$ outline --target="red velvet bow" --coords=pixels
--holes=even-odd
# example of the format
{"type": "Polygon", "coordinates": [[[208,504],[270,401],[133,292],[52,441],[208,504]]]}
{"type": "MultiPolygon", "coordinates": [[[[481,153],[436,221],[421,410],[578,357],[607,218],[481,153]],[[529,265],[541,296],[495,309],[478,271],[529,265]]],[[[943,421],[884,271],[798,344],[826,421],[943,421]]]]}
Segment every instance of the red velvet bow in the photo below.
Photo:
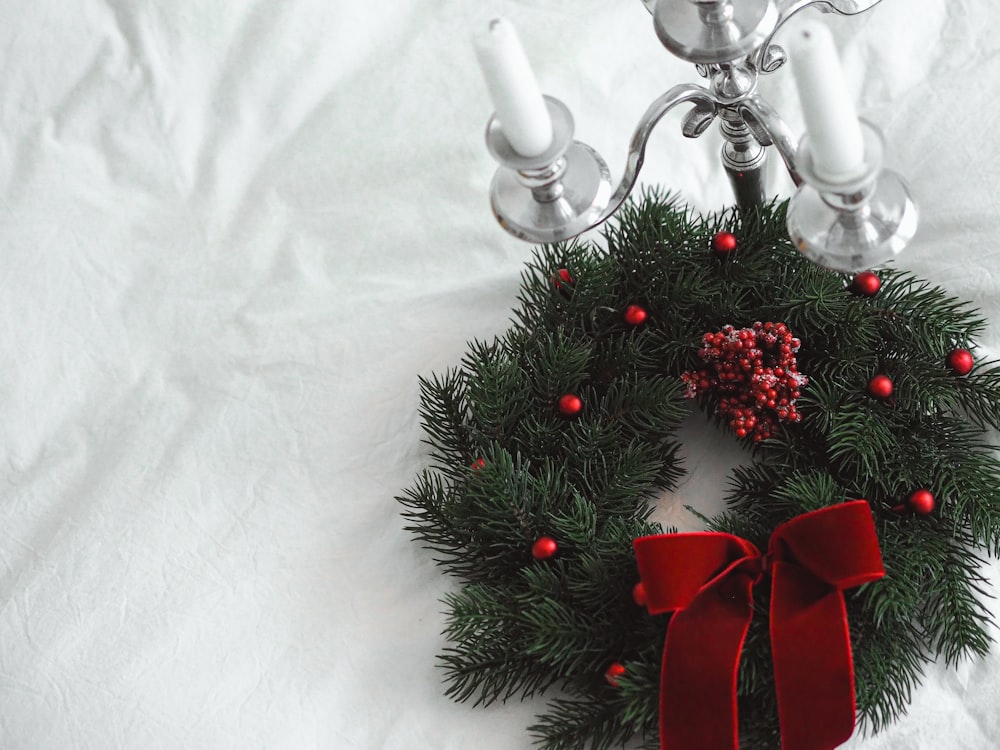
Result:
{"type": "Polygon", "coordinates": [[[721,750],[738,748],[736,690],[739,655],[753,614],[753,588],[767,573],[771,574],[770,634],[783,750],[830,750],[850,738],[855,724],[854,672],[843,590],[882,578],[884,570],[870,507],[866,501],[858,500],[807,513],[777,527],[770,538],[768,554],[762,555],[752,543],[725,533],[664,534],[635,539],[634,548],[650,614],[675,611],[668,627],[662,665],[660,693],[660,733],[662,750],[721,750]]]}

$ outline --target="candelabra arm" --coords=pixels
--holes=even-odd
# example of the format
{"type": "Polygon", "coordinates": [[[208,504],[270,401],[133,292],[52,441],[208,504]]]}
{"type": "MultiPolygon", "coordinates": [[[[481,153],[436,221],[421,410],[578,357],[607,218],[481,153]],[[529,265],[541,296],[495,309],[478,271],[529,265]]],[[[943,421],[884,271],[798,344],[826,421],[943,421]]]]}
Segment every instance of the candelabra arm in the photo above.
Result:
{"type": "Polygon", "coordinates": [[[821,12],[834,12],[844,15],[853,15],[865,12],[881,2],[883,0],[783,0],[782,5],[792,6],[802,4],[816,4],[821,12]]]}
{"type": "Polygon", "coordinates": [[[765,145],[773,145],[779,153],[793,182],[796,187],[802,184],[802,178],[796,168],[797,144],[790,129],[774,108],[768,102],[755,93],[740,104],[739,112],[758,141],[765,145]]]}
{"type": "Polygon", "coordinates": [[[717,103],[709,90],[696,84],[680,84],[670,89],[651,103],[637,125],[630,141],[628,155],[623,176],[613,193],[607,206],[593,226],[600,224],[609,218],[622,204],[634,188],[644,161],[646,147],[653,130],[660,120],[675,107],[687,102],[696,102],[706,110],[705,128],[710,122],[709,110],[713,115],[717,109],[717,103]]]}
{"type": "Polygon", "coordinates": [[[775,35],[788,20],[802,10],[815,5],[818,10],[825,13],[833,12],[843,15],[855,15],[866,11],[879,4],[882,0],[781,0],[778,7],[779,17],[775,27],[752,56],[752,63],[755,68],[763,72],[771,72],[764,67],[765,57],[775,35]]]}

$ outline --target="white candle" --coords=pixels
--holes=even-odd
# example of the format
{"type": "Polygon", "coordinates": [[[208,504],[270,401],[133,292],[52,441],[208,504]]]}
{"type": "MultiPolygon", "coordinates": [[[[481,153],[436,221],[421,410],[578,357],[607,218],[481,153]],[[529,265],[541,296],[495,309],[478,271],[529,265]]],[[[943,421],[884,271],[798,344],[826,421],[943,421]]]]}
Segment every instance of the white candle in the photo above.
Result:
{"type": "Polygon", "coordinates": [[[832,35],[826,25],[818,21],[811,21],[802,25],[795,33],[790,45],[790,57],[807,130],[809,135],[814,167],[817,175],[828,182],[845,183],[860,176],[864,169],[864,141],[853,100],[843,75],[832,35]]]}
{"type": "Polygon", "coordinates": [[[538,156],[548,149],[552,141],[552,123],[544,100],[514,26],[504,19],[493,19],[485,32],[476,36],[474,40],[478,59],[486,81],[495,111],[503,133],[516,152],[525,157],[538,156]]]}

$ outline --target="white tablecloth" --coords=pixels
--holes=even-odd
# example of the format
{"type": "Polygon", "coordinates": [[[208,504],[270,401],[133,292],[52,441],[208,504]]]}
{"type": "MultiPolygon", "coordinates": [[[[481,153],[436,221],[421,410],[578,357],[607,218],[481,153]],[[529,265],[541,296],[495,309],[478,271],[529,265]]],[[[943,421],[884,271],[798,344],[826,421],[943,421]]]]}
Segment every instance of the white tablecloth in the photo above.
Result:
{"type": "MultiPolygon", "coordinates": [[[[1,0],[0,10],[0,747],[12,750],[377,748],[514,750],[531,746],[526,729],[543,702],[475,709],[446,700],[434,658],[443,645],[441,596],[453,586],[406,533],[395,498],[428,460],[417,418],[418,378],[456,364],[470,341],[505,330],[529,247],[503,234],[490,215],[486,191],[495,166],[481,138],[490,108],[470,43],[471,32],[499,13],[517,24],[543,88],[569,104],[581,139],[594,146],[620,175],[631,130],[649,102],[673,83],[696,80],[694,70],[663,51],[639,0],[397,0],[393,3],[205,0],[1,0]]],[[[999,213],[1000,37],[993,0],[888,0],[861,19],[830,18],[861,113],[885,129],[888,165],[906,176],[922,209],[919,235],[899,264],[977,304],[996,322],[980,341],[985,355],[1000,355],[999,213]]],[[[956,670],[932,667],[906,718],[876,739],[855,739],[851,749],[1000,747],[1000,648],[956,670]]],[[[717,130],[692,143],[680,137],[678,112],[659,126],[642,180],[679,191],[694,207],[712,211],[731,200],[717,157],[717,130]]],[[[716,509],[721,485],[698,469],[712,436],[692,429],[686,448],[694,478],[661,503],[660,514],[689,525],[683,503],[716,509]]],[[[782,70],[761,85],[798,134],[802,127],[790,74],[782,70]]],[[[773,169],[772,191],[788,196],[791,184],[773,169]]]]}

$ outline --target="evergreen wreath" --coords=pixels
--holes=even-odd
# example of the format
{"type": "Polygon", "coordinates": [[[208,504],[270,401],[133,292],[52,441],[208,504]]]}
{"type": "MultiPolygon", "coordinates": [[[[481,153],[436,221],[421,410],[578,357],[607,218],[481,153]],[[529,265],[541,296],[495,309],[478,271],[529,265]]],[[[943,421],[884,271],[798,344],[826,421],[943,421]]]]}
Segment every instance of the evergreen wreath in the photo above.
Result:
{"type": "MultiPolygon", "coordinates": [[[[860,726],[875,732],[903,714],[925,665],[940,655],[949,663],[988,652],[990,612],[983,604],[979,554],[1000,554],[1000,464],[986,438],[1000,423],[1000,364],[973,361],[974,339],[986,326],[975,310],[928,283],[896,269],[848,276],[820,268],[796,252],[786,236],[783,202],[746,213],[695,214],[667,194],[651,191],[625,207],[604,231],[605,247],[581,240],[540,247],[526,269],[512,327],[492,342],[472,342],[460,367],[421,381],[423,422],[431,449],[431,465],[400,498],[410,531],[463,586],[446,596],[448,646],[440,657],[450,697],[479,704],[558,691],[531,731],[547,750],[620,745],[639,734],[645,746],[656,747],[661,656],[669,615],[650,616],[642,604],[632,540],[665,531],[650,520],[652,498],[682,477],[676,430],[694,403],[748,451],[749,463],[733,472],[725,513],[704,520],[708,529],[736,534],[764,550],[775,527],[801,514],[862,497],[870,504],[886,573],[884,579],[846,592],[860,726]],[[749,361],[732,351],[743,335],[765,350],[764,361],[749,361]]],[[[780,740],[767,622],[767,591],[759,588],[737,678],[742,748],[778,748],[780,740]]]]}

